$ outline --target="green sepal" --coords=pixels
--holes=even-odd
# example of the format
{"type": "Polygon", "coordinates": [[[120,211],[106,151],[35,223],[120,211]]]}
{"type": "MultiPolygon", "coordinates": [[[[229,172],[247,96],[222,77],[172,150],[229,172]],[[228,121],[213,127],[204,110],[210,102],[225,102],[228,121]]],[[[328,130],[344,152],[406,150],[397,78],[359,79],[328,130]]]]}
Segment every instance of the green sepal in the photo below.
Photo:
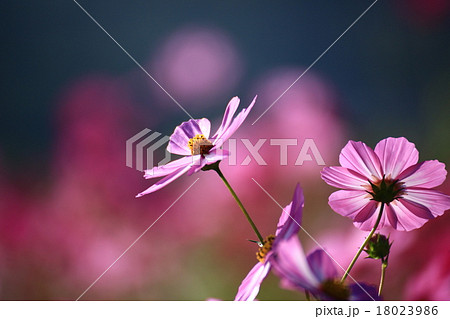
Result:
{"type": "Polygon", "coordinates": [[[389,256],[390,250],[392,243],[389,242],[389,238],[381,234],[374,234],[367,244],[364,250],[368,255],[366,258],[387,260],[388,256],[389,256]]]}
{"type": "Polygon", "coordinates": [[[210,164],[206,165],[200,169],[204,171],[213,170],[217,171],[219,169],[219,165],[220,161],[217,161],[217,162],[210,164]]]}

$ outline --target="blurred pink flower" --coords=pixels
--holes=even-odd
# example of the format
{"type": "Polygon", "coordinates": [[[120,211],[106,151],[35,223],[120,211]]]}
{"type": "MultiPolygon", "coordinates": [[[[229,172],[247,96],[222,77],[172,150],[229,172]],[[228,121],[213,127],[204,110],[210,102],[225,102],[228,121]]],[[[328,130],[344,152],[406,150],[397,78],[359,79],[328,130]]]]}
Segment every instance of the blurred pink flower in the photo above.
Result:
{"type": "Polygon", "coordinates": [[[227,157],[229,153],[220,148],[224,142],[230,138],[233,134],[242,124],[250,112],[256,101],[256,96],[248,107],[242,110],[234,119],[233,117],[239,105],[240,99],[237,97],[232,98],[226,108],[222,122],[215,134],[211,137],[212,141],[209,140],[211,124],[209,120],[205,118],[197,120],[192,119],[177,126],[171,136],[166,150],[171,153],[185,156],[162,166],[145,171],[144,177],[147,179],[166,176],[135,197],[140,197],[158,190],[164,187],[185,173],[190,175],[199,171],[205,166],[221,160],[227,157]]]}
{"type": "MultiPolygon", "coordinates": [[[[129,200],[137,188],[144,187],[143,182],[134,175],[141,173],[125,166],[125,141],[133,135],[142,125],[143,112],[134,103],[135,99],[123,81],[113,77],[93,75],[83,78],[67,88],[61,95],[57,118],[58,140],[55,149],[56,156],[52,184],[47,192],[48,196],[44,209],[45,215],[39,215],[39,223],[42,227],[42,233],[38,234],[39,242],[45,242],[55,256],[67,266],[61,280],[76,293],[80,293],[92,283],[127,247],[149,225],[169,207],[174,199],[161,195],[158,201],[150,206],[143,201],[129,200]]],[[[85,298],[105,298],[126,294],[139,289],[153,280],[160,280],[163,275],[154,260],[173,259],[174,254],[179,256],[184,248],[166,249],[170,247],[177,247],[179,239],[186,245],[204,234],[199,230],[205,228],[205,223],[200,227],[198,221],[179,222],[168,213],[165,222],[158,224],[158,237],[164,240],[164,248],[159,248],[144,240],[139,243],[142,248],[120,260],[108,273],[108,279],[100,282],[85,298]],[[172,238],[175,230],[178,238],[172,238]]],[[[154,125],[156,116],[146,120],[148,124],[154,125]]]]}
{"type": "MultiPolygon", "coordinates": [[[[241,60],[232,41],[222,31],[195,27],[186,27],[171,35],[156,54],[151,63],[155,78],[175,96],[186,103],[190,103],[190,107],[204,108],[214,99],[221,95],[228,94],[235,86],[240,77],[242,71],[241,60]]],[[[152,83],[158,94],[164,94],[152,83]]]]}
{"type": "Polygon", "coordinates": [[[404,300],[445,300],[450,301],[450,234],[448,227],[450,220],[450,215],[446,214],[437,221],[428,224],[419,231],[412,242],[404,253],[402,257],[404,264],[401,271],[404,271],[405,265],[414,264],[405,279],[404,288],[404,300]]]}
{"type": "Polygon", "coordinates": [[[123,184],[123,178],[128,170],[123,164],[124,148],[120,141],[124,141],[134,133],[135,113],[133,99],[123,83],[114,78],[98,75],[93,75],[79,80],[69,87],[62,93],[58,104],[56,120],[56,127],[58,131],[56,148],[56,165],[60,172],[58,173],[69,174],[75,170],[85,178],[98,181],[102,179],[108,180],[105,186],[112,184],[110,172],[113,171],[120,176],[121,183],[113,183],[117,186],[123,184]],[[117,141],[114,143],[105,143],[105,140],[117,141]]]}
{"type": "Polygon", "coordinates": [[[389,225],[396,230],[409,231],[420,227],[429,220],[444,213],[450,206],[450,196],[431,189],[443,183],[447,174],[444,164],[434,160],[418,163],[418,152],[414,145],[404,138],[388,138],[379,142],[373,150],[363,143],[351,141],[342,149],[339,159],[341,166],[323,168],[322,177],[329,185],[345,189],[332,193],[329,198],[329,204],[334,211],[353,220],[355,226],[363,230],[371,230],[374,226],[382,203],[386,204],[380,221],[379,229],[389,225]]]}
{"type": "Polygon", "coordinates": [[[304,201],[303,192],[299,184],[297,184],[293,197],[292,202],[284,208],[277,225],[277,229],[275,235],[268,236],[266,240],[262,243],[257,255],[258,262],[244,279],[238,290],[238,292],[235,298],[236,301],[253,301],[258,293],[262,282],[267,275],[271,268],[271,261],[276,247],[280,241],[288,239],[296,235],[300,229],[300,225],[302,220],[302,216],[304,201]]]}
{"type": "Polygon", "coordinates": [[[405,288],[405,294],[404,298],[407,300],[437,300],[450,301],[450,252],[447,247],[443,247],[443,251],[440,252],[432,257],[424,267],[420,269],[417,273],[411,274],[411,277],[405,288]]]}

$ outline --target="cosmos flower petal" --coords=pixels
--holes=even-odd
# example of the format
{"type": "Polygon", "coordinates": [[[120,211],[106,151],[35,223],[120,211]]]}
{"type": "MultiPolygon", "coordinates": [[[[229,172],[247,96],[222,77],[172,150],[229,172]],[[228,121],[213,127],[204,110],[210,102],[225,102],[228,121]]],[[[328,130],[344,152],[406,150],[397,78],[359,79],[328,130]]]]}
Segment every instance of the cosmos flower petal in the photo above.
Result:
{"type": "Polygon", "coordinates": [[[355,215],[354,220],[356,222],[362,222],[370,218],[375,212],[377,208],[378,204],[378,203],[374,201],[371,201],[365,206],[355,215]]]}
{"type": "Polygon", "coordinates": [[[187,176],[190,176],[194,174],[195,173],[199,172],[206,164],[198,164],[196,165],[192,165],[187,172],[187,176]]]}
{"type": "Polygon", "coordinates": [[[235,297],[235,301],[253,301],[256,297],[259,291],[261,283],[267,275],[270,270],[271,266],[270,262],[266,262],[264,263],[258,262],[251,270],[242,282],[239,287],[237,295],[235,297]]]}
{"type": "Polygon", "coordinates": [[[411,187],[432,188],[438,186],[442,184],[446,178],[447,171],[444,164],[436,160],[430,160],[412,166],[403,171],[398,177],[399,180],[404,183],[404,187],[411,187]]]}
{"type": "Polygon", "coordinates": [[[195,157],[193,156],[188,156],[173,161],[165,165],[159,166],[157,166],[151,169],[147,170],[144,171],[144,178],[148,179],[155,178],[168,175],[181,168],[187,165],[193,164],[195,161],[195,157]]]}
{"type": "Polygon", "coordinates": [[[192,165],[187,174],[189,176],[200,171],[201,169],[207,165],[212,164],[218,161],[220,161],[228,157],[230,153],[229,151],[220,149],[221,150],[213,151],[203,157],[199,155],[198,156],[198,161],[192,165]]]}
{"type": "MultiPolygon", "coordinates": [[[[424,206],[429,209],[429,210],[434,217],[442,215],[446,210],[450,209],[450,196],[435,190],[425,189],[412,189],[408,189],[407,194],[403,195],[403,200],[416,203],[424,206]]],[[[417,215],[418,211],[412,212],[417,215]]],[[[424,215],[419,217],[425,217],[424,215]]]]}
{"type": "Polygon", "coordinates": [[[306,256],[305,255],[303,248],[299,240],[296,236],[293,236],[288,239],[279,241],[276,250],[276,254],[272,261],[273,266],[275,271],[282,280],[283,287],[290,288],[301,288],[313,291],[318,287],[320,283],[314,272],[311,269],[306,256]]]}
{"type": "Polygon", "coordinates": [[[430,210],[425,206],[421,204],[414,201],[409,200],[408,198],[409,196],[405,197],[407,198],[402,198],[397,201],[401,203],[408,211],[418,217],[426,219],[431,219],[434,217],[430,210]]]}
{"type": "Polygon", "coordinates": [[[280,239],[286,239],[298,233],[301,227],[300,227],[302,220],[302,215],[304,204],[304,198],[303,191],[299,184],[297,184],[294,193],[292,202],[284,208],[281,215],[277,225],[276,236],[277,240],[280,239]]]}
{"type": "Polygon", "coordinates": [[[176,127],[173,133],[170,137],[168,146],[167,147],[167,151],[173,154],[184,155],[191,155],[191,151],[188,145],[189,140],[194,137],[198,134],[203,134],[208,140],[210,132],[210,121],[205,118],[200,119],[192,119],[183,123],[176,127]]]}
{"type": "Polygon", "coordinates": [[[339,161],[342,167],[348,168],[353,170],[357,172],[368,179],[374,180],[373,178],[380,180],[383,176],[383,174],[380,161],[378,157],[372,149],[362,142],[349,141],[346,145],[342,150],[339,157],[339,161]]]}
{"type": "Polygon", "coordinates": [[[211,124],[209,120],[205,118],[203,118],[198,120],[197,119],[199,127],[203,135],[204,135],[206,139],[209,139],[210,136],[211,124]]]}
{"type": "MultiPolygon", "coordinates": [[[[368,205],[363,208],[355,217],[353,221],[355,226],[361,230],[366,231],[371,230],[374,226],[378,217],[381,205],[375,201],[370,201],[368,205]]],[[[381,229],[385,225],[386,219],[386,214],[383,212],[377,229],[381,229]]]]}
{"type": "Polygon", "coordinates": [[[417,163],[419,156],[418,150],[416,149],[414,144],[410,142],[404,137],[396,138],[390,137],[380,141],[376,146],[374,150],[381,162],[385,176],[392,179],[396,179],[401,172],[407,168],[417,163]]]}
{"type": "Polygon", "coordinates": [[[226,131],[232,121],[234,115],[239,105],[240,101],[240,99],[236,96],[231,99],[228,104],[226,108],[222,122],[219,128],[216,132],[212,137],[214,139],[222,135],[224,131],[226,131]]]}
{"type": "Polygon", "coordinates": [[[367,192],[360,190],[340,190],[331,194],[329,198],[329,204],[332,209],[340,215],[348,217],[353,218],[366,206],[370,203],[370,196],[367,192]]]}
{"type": "Polygon", "coordinates": [[[376,287],[363,283],[354,283],[350,285],[349,286],[350,292],[350,296],[349,300],[352,301],[380,301],[382,297],[378,296],[378,291],[376,287]]]}
{"type": "Polygon", "coordinates": [[[195,161],[193,163],[187,172],[187,176],[189,176],[201,170],[207,164],[204,158],[200,155],[196,155],[195,161]]]}
{"type": "Polygon", "coordinates": [[[360,190],[365,185],[369,186],[368,179],[363,176],[355,171],[344,167],[336,166],[326,167],[321,171],[321,176],[324,181],[329,185],[334,187],[346,189],[360,190]]]}
{"type": "Polygon", "coordinates": [[[213,150],[218,148],[222,146],[225,141],[229,139],[242,124],[250,112],[254,105],[257,99],[256,95],[252,102],[248,107],[244,109],[236,116],[232,122],[221,134],[217,134],[214,139],[213,143],[215,146],[213,150]]]}
{"type": "Polygon", "coordinates": [[[309,265],[316,277],[320,282],[337,277],[337,272],[334,261],[330,258],[324,250],[320,249],[316,249],[316,250],[308,254],[307,259],[309,265]]]}
{"type": "MultiPolygon", "coordinates": [[[[281,242],[290,237],[297,237],[295,235],[299,230],[302,216],[302,212],[304,200],[302,189],[298,183],[295,189],[292,202],[283,210],[277,226],[276,237],[269,251],[265,256],[265,262],[256,264],[244,280],[239,288],[238,293],[235,300],[253,300],[257,294],[262,281],[266,276],[276,258],[278,252],[277,243],[281,242]]],[[[304,258],[307,265],[306,257],[304,258]]]]}
{"type": "Polygon", "coordinates": [[[160,180],[154,184],[146,190],[138,194],[136,197],[140,197],[145,195],[156,191],[164,187],[178,178],[189,170],[190,166],[185,166],[170,174],[160,180]]]}
{"type": "MultiPolygon", "coordinates": [[[[379,211],[378,202],[371,200],[371,196],[367,192],[363,191],[344,190],[340,190],[331,194],[329,198],[329,204],[332,209],[343,216],[353,219],[355,226],[362,230],[370,230],[375,224],[379,211]]],[[[380,228],[384,225],[385,219],[385,214],[383,214],[380,223],[380,228]]]]}
{"type": "Polygon", "coordinates": [[[400,209],[393,207],[397,205],[397,203],[396,202],[392,202],[392,203],[385,205],[384,210],[385,215],[388,222],[394,230],[395,229],[402,228],[402,224],[398,225],[398,221],[397,212],[395,212],[399,210],[400,209]]]}
{"type": "Polygon", "coordinates": [[[420,214],[424,214],[426,210],[431,216],[433,218],[426,207],[422,206],[422,208],[417,207],[401,199],[401,200],[393,202],[385,206],[385,212],[387,216],[387,219],[392,228],[401,231],[410,231],[419,228],[431,218],[423,218],[411,212],[413,211],[411,210],[420,211],[420,214]]]}
{"type": "Polygon", "coordinates": [[[209,154],[205,155],[205,160],[207,164],[211,164],[224,159],[230,156],[231,153],[227,150],[221,149],[218,149],[211,151],[209,154]]]}

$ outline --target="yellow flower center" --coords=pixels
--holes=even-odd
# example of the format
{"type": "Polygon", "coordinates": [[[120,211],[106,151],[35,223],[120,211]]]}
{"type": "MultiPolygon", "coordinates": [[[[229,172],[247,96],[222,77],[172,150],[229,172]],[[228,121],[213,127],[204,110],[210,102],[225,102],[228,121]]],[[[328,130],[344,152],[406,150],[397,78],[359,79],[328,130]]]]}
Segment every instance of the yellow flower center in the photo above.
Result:
{"type": "Polygon", "coordinates": [[[188,143],[188,147],[190,148],[192,156],[193,155],[203,155],[208,154],[212,147],[214,146],[211,141],[210,141],[202,134],[198,134],[191,138],[188,143]]]}
{"type": "Polygon", "coordinates": [[[337,279],[333,280],[327,280],[321,284],[320,289],[323,292],[329,296],[334,300],[341,301],[349,300],[350,295],[350,291],[348,287],[343,283],[339,282],[341,281],[337,279]]]}
{"type": "Polygon", "coordinates": [[[275,236],[271,235],[269,235],[263,242],[260,247],[256,255],[257,260],[261,262],[262,263],[264,263],[266,257],[269,251],[271,250],[273,242],[275,238],[275,236]]]}

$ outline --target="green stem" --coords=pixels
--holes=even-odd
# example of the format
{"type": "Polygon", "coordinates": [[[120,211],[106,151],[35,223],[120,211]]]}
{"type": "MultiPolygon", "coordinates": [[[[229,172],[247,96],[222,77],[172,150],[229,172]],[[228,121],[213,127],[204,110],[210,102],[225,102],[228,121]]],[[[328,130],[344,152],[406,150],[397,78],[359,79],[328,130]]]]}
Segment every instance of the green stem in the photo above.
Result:
{"type": "Polygon", "coordinates": [[[305,296],[307,301],[311,301],[311,297],[309,291],[307,290],[305,290],[305,296]]]}
{"type": "Polygon", "coordinates": [[[382,266],[380,282],[379,287],[378,294],[380,297],[383,288],[385,279],[385,275],[386,269],[388,265],[387,260],[383,260],[382,262],[382,266]]]}
{"type": "Polygon", "coordinates": [[[216,171],[234,198],[244,214],[251,226],[258,238],[261,243],[265,242],[253,221],[246,210],[242,203],[225,177],[217,165],[216,167],[212,168],[212,169],[216,171]]]}
{"type": "Polygon", "coordinates": [[[343,276],[341,280],[341,284],[346,279],[357,260],[360,255],[367,244],[372,237],[378,226],[379,225],[384,207],[384,203],[382,202],[378,216],[374,226],[369,234],[361,246],[351,262],[343,276]]]}

